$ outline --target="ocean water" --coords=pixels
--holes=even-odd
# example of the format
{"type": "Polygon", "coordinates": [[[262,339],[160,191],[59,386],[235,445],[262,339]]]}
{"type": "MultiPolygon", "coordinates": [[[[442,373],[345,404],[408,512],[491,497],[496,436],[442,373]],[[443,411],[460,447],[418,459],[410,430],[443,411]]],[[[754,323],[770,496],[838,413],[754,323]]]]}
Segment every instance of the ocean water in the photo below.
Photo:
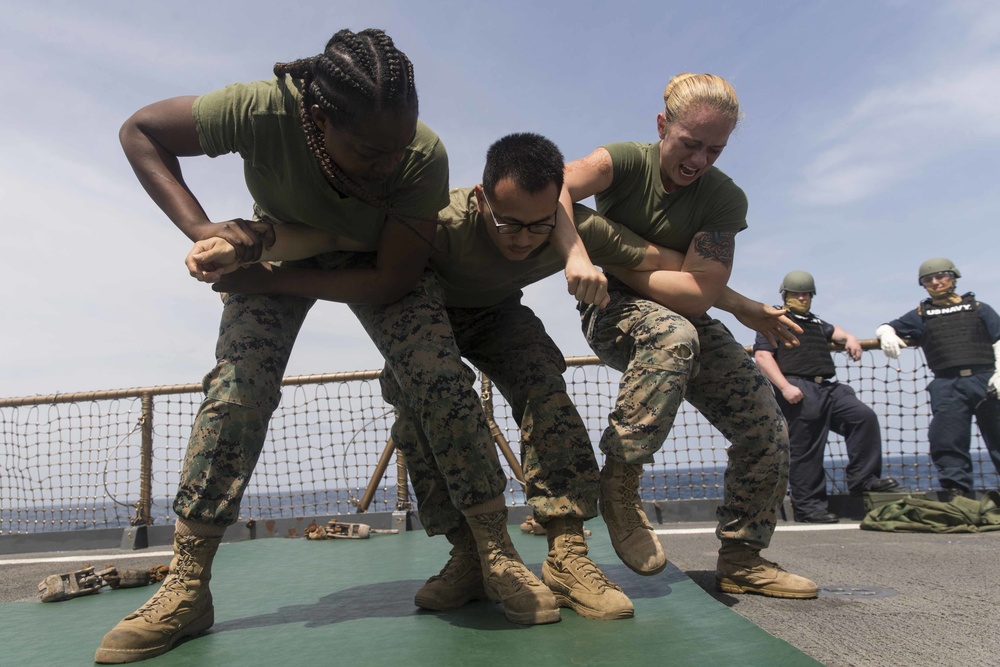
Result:
{"type": "MultiPolygon", "coordinates": [[[[69,506],[42,506],[18,508],[0,508],[0,534],[47,532],[74,530],[127,527],[132,509],[119,504],[109,503],[88,503],[69,506]]],[[[361,493],[339,489],[323,490],[261,495],[248,495],[243,499],[241,521],[350,514],[357,512],[353,500],[361,493]]],[[[641,496],[645,501],[721,499],[723,492],[725,463],[693,467],[646,469],[641,486],[641,496]]],[[[936,474],[928,455],[900,455],[883,459],[883,476],[891,476],[899,480],[902,488],[918,491],[937,489],[936,474]]],[[[973,451],[975,487],[980,490],[1000,488],[1000,479],[985,451],[973,451]]],[[[847,486],[844,476],[845,460],[827,459],[827,491],[832,494],[847,494],[847,486]]],[[[372,513],[390,511],[395,508],[396,494],[394,487],[377,490],[369,509],[372,513]]],[[[152,514],[157,525],[172,521],[171,498],[154,498],[152,514]]],[[[524,493],[513,484],[507,494],[509,504],[524,504],[524,493]]]]}

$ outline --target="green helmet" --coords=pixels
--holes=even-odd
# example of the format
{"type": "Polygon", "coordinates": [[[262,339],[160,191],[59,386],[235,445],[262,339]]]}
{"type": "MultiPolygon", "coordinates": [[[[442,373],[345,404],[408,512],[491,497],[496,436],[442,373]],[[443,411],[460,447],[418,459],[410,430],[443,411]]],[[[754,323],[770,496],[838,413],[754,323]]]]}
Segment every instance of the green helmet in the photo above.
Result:
{"type": "Polygon", "coordinates": [[[813,276],[807,272],[799,270],[788,272],[784,278],[779,289],[779,293],[783,293],[787,291],[798,292],[808,292],[815,296],[816,292],[815,283],[813,276]]]}
{"type": "Polygon", "coordinates": [[[950,259],[939,257],[926,260],[920,266],[918,272],[918,284],[922,285],[922,280],[925,276],[936,273],[948,271],[954,274],[955,278],[960,278],[961,274],[950,259]]]}

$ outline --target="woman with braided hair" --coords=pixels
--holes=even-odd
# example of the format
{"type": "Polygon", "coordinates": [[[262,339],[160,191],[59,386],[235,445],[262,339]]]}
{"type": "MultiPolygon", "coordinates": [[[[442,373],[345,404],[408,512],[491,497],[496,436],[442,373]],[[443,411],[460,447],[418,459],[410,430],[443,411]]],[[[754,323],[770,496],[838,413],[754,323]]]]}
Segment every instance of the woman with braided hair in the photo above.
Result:
{"type": "Polygon", "coordinates": [[[454,503],[469,517],[482,558],[491,563],[489,594],[529,623],[559,620],[555,598],[520,561],[506,534],[505,479],[482,411],[472,371],[460,361],[433,272],[426,269],[437,213],[449,203],[447,155],[437,135],[417,120],[418,106],[412,64],[383,31],[337,32],[318,56],[274,66],[275,79],[231,86],[202,96],[167,99],[143,108],[126,121],[119,133],[123,148],[142,186],[169,218],[192,241],[221,237],[237,248],[241,261],[250,262],[282,244],[282,223],[300,223],[337,236],[337,250],[285,265],[268,274],[269,294],[253,294],[253,271],[241,271],[244,290],[226,295],[214,367],[204,379],[205,398],[195,419],[173,508],[177,514],[171,570],[156,595],[106,634],[94,658],[99,663],[133,662],[168,652],[178,640],[204,632],[215,623],[210,583],[212,563],[226,527],[238,521],[240,502],[265,440],[269,419],[280,398],[280,384],[296,335],[314,300],[299,289],[281,291],[281,271],[286,267],[322,275],[323,298],[348,303],[386,360],[386,366],[420,415],[426,434],[458,453],[447,482],[454,503]],[[178,157],[238,153],[243,159],[246,184],[255,201],[253,219],[212,222],[183,180],[178,157]],[[454,358],[431,357],[426,351],[445,349],[450,340],[454,358]]]}

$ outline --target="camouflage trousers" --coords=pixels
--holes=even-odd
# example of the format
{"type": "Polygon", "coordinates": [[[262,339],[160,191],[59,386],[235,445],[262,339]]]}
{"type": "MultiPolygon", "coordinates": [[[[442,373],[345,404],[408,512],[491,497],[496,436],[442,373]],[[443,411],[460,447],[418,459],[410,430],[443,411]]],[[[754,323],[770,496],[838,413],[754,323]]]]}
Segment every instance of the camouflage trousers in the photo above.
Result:
{"type": "MultiPolygon", "coordinates": [[[[563,375],[566,369],[563,355],[545,331],[542,322],[520,300],[520,292],[500,304],[486,308],[447,308],[453,339],[437,348],[425,348],[422,352],[445,366],[462,365],[463,356],[489,377],[511,406],[512,416],[521,427],[522,465],[527,486],[526,496],[539,522],[562,515],[588,519],[596,516],[599,472],[592,444],[579,413],[568,396],[563,375]]],[[[476,485],[479,470],[500,465],[496,450],[491,441],[489,457],[477,450],[475,459],[456,441],[436,439],[423,427],[411,396],[402,390],[395,374],[385,371],[382,377],[383,394],[398,410],[391,436],[403,455],[417,498],[420,521],[429,534],[447,534],[465,521],[460,511],[485,500],[476,485]]],[[[471,415],[455,414],[454,419],[473,419],[471,415]]],[[[485,419],[481,407],[475,419],[485,419]]]]}
{"type": "MultiPolygon", "coordinates": [[[[205,398],[195,419],[173,510],[184,519],[226,526],[237,521],[241,499],[263,446],[270,417],[280,399],[280,384],[295,338],[314,299],[283,296],[229,294],[226,299],[216,351],[217,365],[204,379],[205,398]]],[[[358,305],[350,306],[386,361],[386,366],[403,390],[424,432],[434,442],[448,443],[462,454],[454,462],[471,490],[466,500],[471,506],[501,495],[506,483],[474,385],[475,373],[458,361],[459,357],[435,275],[427,269],[416,287],[399,301],[389,305],[358,305]],[[426,352],[434,349],[439,356],[426,352]]],[[[290,264],[329,269],[372,266],[373,253],[332,253],[290,264]]]]}
{"type": "Polygon", "coordinates": [[[758,548],[766,548],[774,531],[778,509],[786,493],[788,472],[788,431],[769,383],[725,326],[706,315],[693,322],[657,303],[624,292],[613,291],[607,308],[581,307],[584,334],[595,353],[608,365],[622,372],[619,392],[599,447],[607,457],[632,464],[649,464],[670,433],[681,402],[686,399],[729,441],[723,503],[717,510],[718,521],[717,536],[724,542],[742,542],[758,548]]]}

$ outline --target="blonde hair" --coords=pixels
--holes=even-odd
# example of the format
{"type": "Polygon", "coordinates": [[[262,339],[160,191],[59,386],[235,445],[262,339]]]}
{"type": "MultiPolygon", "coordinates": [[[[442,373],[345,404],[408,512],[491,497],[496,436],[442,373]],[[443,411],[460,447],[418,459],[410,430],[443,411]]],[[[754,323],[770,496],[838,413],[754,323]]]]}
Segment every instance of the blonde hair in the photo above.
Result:
{"type": "Polygon", "coordinates": [[[668,82],[663,95],[665,109],[664,116],[668,123],[674,121],[691,106],[701,104],[716,110],[733,121],[734,125],[740,120],[739,103],[734,89],[724,78],[711,74],[682,73],[675,76],[668,82]]]}

